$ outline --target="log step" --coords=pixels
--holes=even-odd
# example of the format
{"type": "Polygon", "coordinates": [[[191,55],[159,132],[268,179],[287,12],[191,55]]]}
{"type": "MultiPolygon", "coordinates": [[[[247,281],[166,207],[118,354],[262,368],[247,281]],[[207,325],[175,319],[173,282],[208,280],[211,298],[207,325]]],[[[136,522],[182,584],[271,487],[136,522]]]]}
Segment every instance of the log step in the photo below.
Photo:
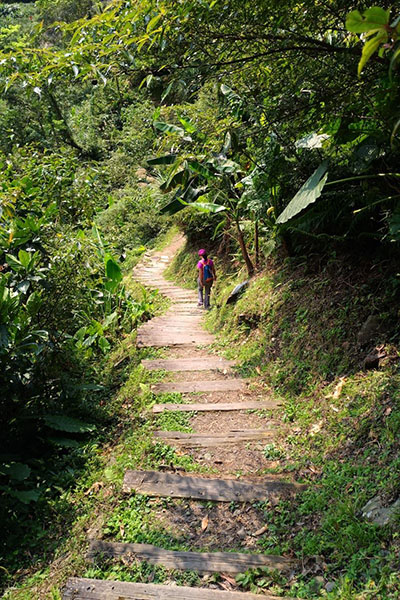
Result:
{"type": "Polygon", "coordinates": [[[285,482],[278,480],[266,480],[261,483],[239,481],[235,479],[209,479],[193,476],[189,476],[153,471],[140,471],[128,470],[124,475],[123,491],[128,492],[134,491],[138,493],[156,497],[188,498],[196,500],[208,500],[226,502],[236,501],[245,502],[262,501],[277,495],[295,493],[305,487],[298,484],[285,482]]]}
{"type": "Polygon", "coordinates": [[[152,413],[157,414],[168,411],[185,412],[200,411],[198,412],[215,411],[226,411],[249,410],[271,410],[276,409],[279,405],[276,401],[270,400],[268,401],[247,401],[227,403],[203,403],[181,404],[166,403],[164,404],[155,404],[152,408],[152,413]]]}
{"type": "Polygon", "coordinates": [[[156,370],[160,369],[164,370],[177,372],[182,371],[199,371],[208,370],[227,369],[235,365],[235,361],[222,359],[218,357],[213,358],[208,358],[169,359],[147,360],[142,360],[142,365],[149,370],[156,370]]]}
{"type": "Polygon", "coordinates": [[[168,569],[189,570],[201,573],[215,573],[219,572],[233,574],[242,573],[251,568],[264,567],[281,571],[287,571],[295,566],[295,561],[284,557],[272,555],[223,552],[201,552],[171,551],[148,544],[124,543],[114,543],[98,540],[90,542],[88,557],[93,558],[100,554],[109,557],[125,557],[145,561],[155,565],[161,565],[168,569]]]}
{"type": "Polygon", "coordinates": [[[205,333],[176,333],[173,329],[170,333],[164,332],[158,333],[154,331],[148,332],[139,330],[136,343],[138,347],[153,347],[184,346],[189,346],[206,345],[211,344],[214,340],[211,336],[205,333]]]}
{"type": "Polygon", "coordinates": [[[246,382],[242,379],[238,379],[232,378],[231,379],[209,380],[205,379],[201,381],[161,383],[151,386],[151,390],[153,393],[176,392],[185,393],[208,392],[240,391],[247,390],[246,382]]]}
{"type": "MultiPolygon", "coordinates": [[[[101,580],[81,578],[69,578],[66,584],[63,595],[63,600],[260,600],[260,596],[250,593],[232,592],[201,588],[195,588],[183,586],[174,586],[124,582],[108,580],[101,580]]],[[[277,597],[268,594],[262,596],[263,600],[278,600],[277,597]]]]}
{"type": "Polygon", "coordinates": [[[218,447],[233,444],[238,444],[246,442],[264,440],[273,440],[275,436],[273,428],[265,430],[259,429],[252,430],[230,431],[223,434],[219,434],[183,433],[179,431],[154,431],[154,437],[161,439],[168,445],[177,446],[188,448],[195,448],[218,447]]]}

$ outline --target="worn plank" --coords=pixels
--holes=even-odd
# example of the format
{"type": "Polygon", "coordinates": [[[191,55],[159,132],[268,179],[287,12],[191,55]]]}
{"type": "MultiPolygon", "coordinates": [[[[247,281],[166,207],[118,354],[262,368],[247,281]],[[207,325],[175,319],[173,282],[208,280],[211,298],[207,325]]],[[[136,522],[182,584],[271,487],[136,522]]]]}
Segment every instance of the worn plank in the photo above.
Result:
{"type": "Polygon", "coordinates": [[[204,346],[208,345],[211,341],[207,338],[195,337],[181,337],[177,338],[174,336],[153,337],[143,336],[138,335],[136,343],[138,347],[160,347],[183,346],[204,346]]]}
{"type": "Polygon", "coordinates": [[[164,370],[177,372],[182,371],[191,371],[218,370],[227,369],[235,365],[235,361],[231,360],[228,360],[218,357],[204,358],[171,359],[145,360],[142,361],[142,365],[149,370],[156,370],[160,369],[164,370]]]}
{"type": "Polygon", "coordinates": [[[154,437],[162,439],[169,445],[175,445],[188,448],[209,447],[219,447],[231,444],[238,444],[246,442],[262,440],[271,440],[275,437],[273,428],[265,430],[258,429],[256,430],[247,430],[232,432],[232,431],[221,434],[216,434],[184,433],[177,431],[153,431],[154,437]]]}
{"type": "Polygon", "coordinates": [[[294,567],[295,561],[284,557],[272,555],[222,552],[193,552],[171,551],[148,544],[124,543],[115,543],[97,540],[90,542],[88,557],[93,558],[99,554],[112,557],[129,557],[145,561],[157,565],[162,565],[167,569],[190,570],[205,573],[221,572],[233,574],[242,573],[251,568],[264,567],[284,571],[294,567]]]}
{"type": "Polygon", "coordinates": [[[128,470],[125,475],[122,489],[126,492],[132,491],[157,497],[170,497],[209,500],[226,502],[237,501],[249,502],[266,500],[272,496],[297,492],[304,487],[294,483],[289,483],[277,480],[266,480],[261,483],[239,481],[235,479],[209,479],[192,476],[186,476],[169,473],[153,471],[140,471],[128,470]]]}
{"type": "Polygon", "coordinates": [[[247,401],[245,400],[241,402],[222,403],[202,403],[180,404],[167,403],[163,404],[155,404],[152,408],[152,413],[157,414],[168,411],[185,412],[197,411],[201,412],[212,411],[228,411],[249,410],[253,409],[262,410],[269,410],[276,409],[279,405],[276,401],[272,400],[262,401],[247,401]]]}
{"type": "MultiPolygon", "coordinates": [[[[70,578],[65,585],[63,596],[63,600],[260,600],[260,596],[251,593],[233,592],[223,591],[201,588],[195,588],[183,586],[147,584],[115,581],[78,578],[70,578]]],[[[275,597],[267,594],[262,596],[263,600],[279,600],[275,597]]]]}
{"type": "Polygon", "coordinates": [[[231,378],[229,379],[193,381],[187,382],[178,382],[162,383],[151,386],[151,390],[155,393],[174,392],[188,393],[203,392],[238,391],[243,391],[247,389],[247,385],[243,379],[235,378],[231,378]]]}

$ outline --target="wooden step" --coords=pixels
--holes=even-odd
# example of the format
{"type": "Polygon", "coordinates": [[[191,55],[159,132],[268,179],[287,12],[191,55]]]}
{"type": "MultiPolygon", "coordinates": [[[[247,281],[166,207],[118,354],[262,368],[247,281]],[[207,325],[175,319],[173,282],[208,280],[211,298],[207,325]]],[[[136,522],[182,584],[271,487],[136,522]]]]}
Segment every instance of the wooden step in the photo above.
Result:
{"type": "Polygon", "coordinates": [[[171,585],[163,585],[123,582],[119,581],[78,578],[70,578],[67,582],[62,596],[63,600],[261,600],[278,600],[278,598],[269,594],[257,595],[249,593],[222,591],[210,589],[171,585]]]}
{"type": "Polygon", "coordinates": [[[298,492],[305,487],[298,484],[285,482],[278,480],[266,480],[261,483],[240,481],[236,479],[209,479],[193,476],[189,476],[153,471],[142,471],[128,470],[124,475],[123,491],[128,492],[132,491],[150,496],[161,497],[188,498],[198,500],[208,500],[226,502],[236,501],[243,502],[263,501],[273,496],[298,492]]]}
{"type": "Polygon", "coordinates": [[[151,391],[154,393],[175,392],[184,393],[211,392],[238,391],[245,391],[247,387],[245,380],[237,378],[238,379],[232,378],[231,379],[211,380],[205,379],[201,381],[181,382],[162,383],[151,386],[151,391]]]}
{"type": "Polygon", "coordinates": [[[227,411],[250,410],[271,410],[276,409],[279,405],[276,401],[272,400],[266,401],[247,401],[227,403],[203,403],[181,404],[166,403],[164,404],[155,404],[152,408],[152,413],[157,414],[168,411],[185,412],[197,411],[201,412],[212,411],[227,411]]]}
{"type": "Polygon", "coordinates": [[[273,440],[275,437],[275,432],[273,428],[268,429],[259,429],[249,430],[229,431],[222,434],[198,433],[183,433],[179,431],[153,431],[154,437],[161,439],[168,445],[177,446],[188,448],[194,448],[219,447],[232,444],[239,444],[252,441],[265,440],[273,440]]]}
{"type": "Polygon", "coordinates": [[[160,369],[164,370],[177,372],[182,371],[220,370],[227,369],[235,365],[235,361],[223,359],[219,357],[199,358],[175,359],[142,360],[142,365],[149,370],[156,370],[160,369]]]}
{"type": "Polygon", "coordinates": [[[138,334],[136,343],[138,347],[160,347],[183,346],[206,346],[214,341],[208,337],[192,336],[185,335],[177,336],[172,334],[169,336],[156,336],[140,335],[138,334]]]}
{"type": "Polygon", "coordinates": [[[157,565],[163,565],[166,569],[189,570],[204,573],[212,573],[219,572],[233,574],[242,573],[251,568],[264,567],[281,571],[289,570],[295,566],[295,561],[284,557],[272,555],[223,552],[197,552],[171,551],[147,544],[125,543],[114,543],[97,540],[90,543],[88,557],[93,559],[99,554],[109,557],[129,557],[157,565]]]}

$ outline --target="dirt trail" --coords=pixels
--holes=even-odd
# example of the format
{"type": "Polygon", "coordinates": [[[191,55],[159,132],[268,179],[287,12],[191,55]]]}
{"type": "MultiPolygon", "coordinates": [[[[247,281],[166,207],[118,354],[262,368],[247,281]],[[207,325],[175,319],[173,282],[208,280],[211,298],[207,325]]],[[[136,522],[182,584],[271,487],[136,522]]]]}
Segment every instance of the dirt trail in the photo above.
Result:
{"type": "MultiPolygon", "coordinates": [[[[299,493],[302,488],[289,478],[267,472],[278,464],[266,459],[264,449],[284,426],[279,420],[279,407],[261,390],[249,385],[250,381],[238,378],[235,367],[213,353],[214,336],[203,329],[203,309],[197,306],[197,292],[178,287],[163,277],[163,272],[184,242],[183,236],[177,236],[167,249],[147,255],[136,272],[143,285],[159,290],[171,300],[170,309],[163,315],[155,318],[138,329],[137,347],[165,347],[166,358],[143,362],[146,368],[170,370],[162,383],[153,386],[154,393],[179,392],[184,387],[183,399],[185,405],[195,403],[198,408],[189,419],[193,433],[154,430],[154,439],[176,447],[179,453],[191,456],[205,470],[197,476],[166,467],[159,471],[126,471],[123,491],[149,494],[159,522],[177,539],[190,546],[191,552],[185,554],[147,545],[94,542],[94,547],[110,556],[130,558],[182,569],[184,564],[198,565],[198,571],[219,572],[222,558],[225,573],[245,572],[247,559],[239,552],[248,552],[248,563],[260,561],[281,571],[294,567],[292,557],[270,557],[259,552],[258,540],[268,529],[268,513],[282,497],[299,493]],[[271,410],[243,409],[239,405],[250,401],[272,406],[271,410]],[[218,410],[218,403],[232,403],[232,409],[218,410]],[[205,551],[217,552],[208,556],[205,551]],[[222,551],[229,555],[217,555],[222,551]]],[[[218,600],[232,600],[238,597],[249,600],[256,597],[248,593],[238,594],[235,580],[228,577],[224,586],[225,592],[193,588],[179,588],[182,598],[208,598],[218,600]]],[[[169,598],[171,587],[146,584],[123,584],[132,595],[116,596],[126,598],[169,598]]],[[[77,593],[63,598],[95,598],[105,590],[105,582],[91,581],[84,594],[79,596],[86,580],[71,580],[70,585],[77,593]]],[[[170,410],[179,411],[179,403],[161,409],[163,415],[170,410]]],[[[115,582],[115,594],[119,593],[120,585],[115,582]]],[[[274,598],[266,593],[265,598],[274,598]]]]}

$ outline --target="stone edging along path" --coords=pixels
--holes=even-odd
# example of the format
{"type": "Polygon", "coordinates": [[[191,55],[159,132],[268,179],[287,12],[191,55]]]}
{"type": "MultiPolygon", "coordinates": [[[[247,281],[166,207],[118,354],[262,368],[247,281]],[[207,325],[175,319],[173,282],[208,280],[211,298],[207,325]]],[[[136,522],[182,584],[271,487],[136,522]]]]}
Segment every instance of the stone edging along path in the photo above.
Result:
{"type": "MultiPolygon", "coordinates": [[[[278,403],[249,390],[246,380],[235,377],[234,363],[211,354],[208,348],[215,338],[202,327],[202,309],[197,306],[196,292],[184,289],[164,279],[163,272],[184,240],[178,236],[169,247],[148,257],[145,265],[135,270],[142,285],[157,289],[171,300],[171,306],[165,314],[153,319],[139,328],[137,335],[137,347],[168,347],[168,359],[143,360],[143,366],[150,370],[162,369],[170,372],[175,380],[153,386],[152,393],[182,392],[187,400],[185,404],[156,404],[152,413],[170,411],[195,411],[192,421],[193,433],[166,431],[154,431],[154,437],[180,449],[202,464],[211,466],[216,475],[192,475],[151,471],[126,471],[123,488],[126,493],[136,492],[156,497],[185,499],[193,503],[210,500],[223,504],[237,502],[249,503],[266,500],[276,501],[282,497],[301,492],[304,486],[272,476],[256,476],[256,472],[264,464],[262,450],[266,442],[271,441],[279,423],[272,419],[278,403]],[[254,413],[249,413],[249,409],[272,410],[272,418],[267,420],[254,413]],[[234,477],[240,465],[247,477],[234,477]]],[[[168,568],[206,572],[239,573],[258,565],[285,572],[296,567],[296,561],[290,557],[230,552],[175,552],[144,544],[126,544],[92,539],[89,552],[90,557],[98,553],[113,557],[129,556],[168,568]]],[[[63,600],[129,600],[161,599],[250,600],[261,597],[249,593],[201,588],[194,588],[71,578],[66,584],[63,600]]],[[[262,597],[273,600],[273,596],[267,594],[262,597]]]]}

